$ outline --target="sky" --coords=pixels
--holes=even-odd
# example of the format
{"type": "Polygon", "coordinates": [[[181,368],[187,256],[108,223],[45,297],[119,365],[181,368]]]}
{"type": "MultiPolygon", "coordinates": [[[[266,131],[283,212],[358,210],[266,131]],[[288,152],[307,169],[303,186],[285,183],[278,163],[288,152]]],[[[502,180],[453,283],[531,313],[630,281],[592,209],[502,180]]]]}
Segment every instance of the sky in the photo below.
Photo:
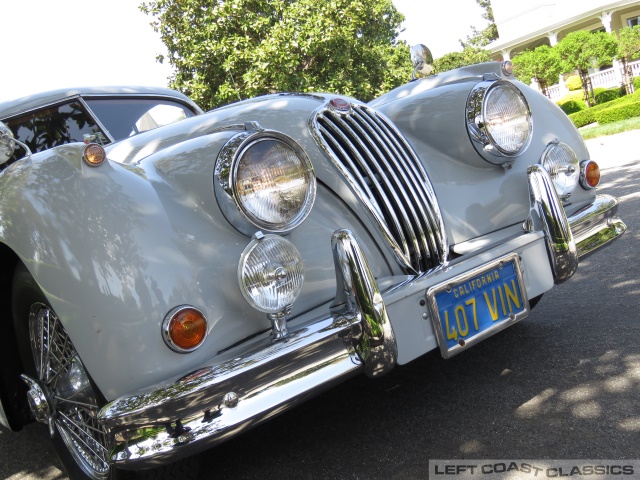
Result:
{"type": "MultiPolygon", "coordinates": [[[[155,56],[167,52],[158,35],[149,24],[153,19],[138,10],[141,0],[0,0],[0,42],[3,59],[0,63],[0,102],[17,98],[34,93],[58,88],[82,86],[133,85],[167,86],[171,70],[168,64],[159,64],[155,56]]],[[[405,15],[404,31],[399,37],[411,44],[422,43],[428,46],[436,59],[448,52],[461,50],[458,40],[470,34],[472,25],[482,29],[487,23],[481,18],[482,10],[474,0],[449,0],[445,2],[422,0],[393,0],[397,9],[405,15]]]]}

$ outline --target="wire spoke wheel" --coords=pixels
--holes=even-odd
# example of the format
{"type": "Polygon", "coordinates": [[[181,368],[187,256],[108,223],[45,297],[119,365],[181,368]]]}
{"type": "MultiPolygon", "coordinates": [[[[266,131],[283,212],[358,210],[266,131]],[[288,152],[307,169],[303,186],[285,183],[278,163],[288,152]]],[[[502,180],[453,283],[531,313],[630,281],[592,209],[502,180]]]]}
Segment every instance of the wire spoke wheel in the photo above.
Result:
{"type": "Polygon", "coordinates": [[[86,476],[95,480],[103,480],[109,477],[109,464],[108,435],[98,422],[96,416],[98,409],[96,396],[86,371],[73,345],[56,315],[48,306],[42,303],[33,303],[29,313],[29,327],[32,351],[39,385],[51,405],[51,417],[46,420],[50,425],[50,433],[54,435],[53,425],[76,462],[86,476]]]}

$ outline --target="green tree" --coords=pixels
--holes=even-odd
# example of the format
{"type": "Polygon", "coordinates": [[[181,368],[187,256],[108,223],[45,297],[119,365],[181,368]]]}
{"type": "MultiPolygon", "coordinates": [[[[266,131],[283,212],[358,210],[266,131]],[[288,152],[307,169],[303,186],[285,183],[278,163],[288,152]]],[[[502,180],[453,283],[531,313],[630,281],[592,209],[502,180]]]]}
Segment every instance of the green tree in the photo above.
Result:
{"type": "Polygon", "coordinates": [[[611,64],[617,52],[618,43],[614,36],[608,33],[602,32],[593,33],[581,30],[570,33],[558,43],[555,47],[561,59],[562,73],[568,73],[577,70],[581,78],[586,103],[589,107],[596,103],[588,71],[589,68],[596,68],[611,64]]]}
{"type": "Polygon", "coordinates": [[[551,47],[546,45],[542,45],[533,50],[526,50],[520,53],[513,59],[514,69],[514,73],[518,79],[527,84],[533,79],[537,82],[543,94],[548,96],[547,87],[556,83],[561,72],[561,65],[560,58],[556,50],[551,47]]]}
{"type": "Polygon", "coordinates": [[[491,61],[491,57],[488,51],[480,48],[475,48],[468,46],[461,52],[450,52],[435,60],[434,61],[434,73],[440,73],[449,70],[475,64],[491,61]]]}
{"type": "Polygon", "coordinates": [[[637,25],[631,28],[624,28],[620,30],[619,34],[618,51],[616,57],[622,62],[625,80],[625,87],[627,94],[634,93],[633,75],[627,62],[637,59],[640,55],[640,25],[637,25]]]}
{"type": "Polygon", "coordinates": [[[354,96],[367,101],[407,81],[411,75],[409,49],[405,42],[396,41],[404,16],[397,11],[390,0],[155,0],[142,3],[140,10],[156,18],[152,24],[169,51],[167,59],[175,70],[169,84],[190,96],[206,109],[240,99],[281,91],[332,91],[354,96]]]}
{"type": "Polygon", "coordinates": [[[471,26],[472,31],[472,35],[467,36],[467,42],[460,41],[463,48],[471,47],[476,48],[484,47],[499,38],[498,32],[490,0],[476,0],[476,2],[485,12],[480,16],[485,20],[489,22],[488,26],[481,30],[478,30],[475,26],[471,26]]]}

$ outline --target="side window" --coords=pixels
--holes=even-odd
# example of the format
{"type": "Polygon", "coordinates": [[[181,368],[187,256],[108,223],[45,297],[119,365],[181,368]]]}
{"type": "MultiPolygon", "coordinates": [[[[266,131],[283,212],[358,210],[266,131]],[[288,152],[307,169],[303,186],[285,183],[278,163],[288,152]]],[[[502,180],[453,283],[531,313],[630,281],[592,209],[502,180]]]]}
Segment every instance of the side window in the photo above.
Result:
{"type": "MultiPolygon", "coordinates": [[[[9,120],[6,123],[12,130],[16,138],[29,146],[34,153],[72,142],[84,141],[84,134],[92,134],[103,133],[79,101],[73,101],[27,114],[23,116],[9,120]]],[[[16,155],[21,156],[25,153],[17,151],[16,155]]]]}
{"type": "Polygon", "coordinates": [[[127,98],[95,98],[85,97],[84,99],[91,110],[114,140],[121,140],[137,134],[176,122],[197,115],[191,109],[184,105],[170,99],[146,98],[131,97],[127,98]]]}

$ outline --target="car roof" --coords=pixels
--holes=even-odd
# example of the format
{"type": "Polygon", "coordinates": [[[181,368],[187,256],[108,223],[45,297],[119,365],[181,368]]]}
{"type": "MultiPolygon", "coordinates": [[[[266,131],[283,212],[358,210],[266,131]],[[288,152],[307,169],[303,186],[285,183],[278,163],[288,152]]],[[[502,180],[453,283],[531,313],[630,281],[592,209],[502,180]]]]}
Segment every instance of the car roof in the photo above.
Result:
{"type": "Polygon", "coordinates": [[[0,119],[4,119],[48,105],[58,103],[67,99],[79,96],[93,97],[102,96],[110,96],[123,97],[127,96],[136,97],[152,96],[157,97],[168,97],[188,104],[193,107],[196,112],[202,113],[202,111],[193,101],[183,94],[172,89],[160,87],[124,86],[110,86],[108,87],[83,87],[60,89],[34,94],[14,100],[0,102],[0,119]]]}

